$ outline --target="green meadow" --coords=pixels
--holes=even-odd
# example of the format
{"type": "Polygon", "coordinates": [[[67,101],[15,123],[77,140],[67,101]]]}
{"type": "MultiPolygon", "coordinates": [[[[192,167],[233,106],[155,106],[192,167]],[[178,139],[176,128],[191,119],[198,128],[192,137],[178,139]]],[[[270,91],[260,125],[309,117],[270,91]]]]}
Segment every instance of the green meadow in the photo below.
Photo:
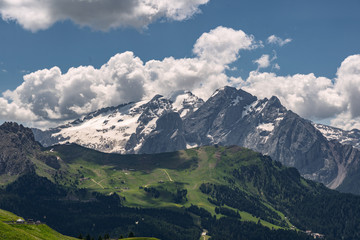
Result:
{"type": "MultiPolygon", "coordinates": [[[[128,155],[106,154],[80,147],[76,145],[54,146],[48,153],[56,155],[62,163],[62,168],[66,168],[63,175],[58,175],[53,180],[64,185],[74,186],[110,195],[115,193],[125,198],[124,205],[131,207],[156,208],[178,208],[196,205],[205,209],[219,218],[223,215],[215,213],[215,205],[208,201],[209,196],[201,192],[199,188],[202,183],[211,183],[221,185],[228,185],[226,178],[229,174],[229,169],[237,168],[248,165],[261,163],[259,155],[248,149],[236,147],[231,148],[225,147],[203,147],[175,152],[149,155],[128,155]],[[186,189],[186,200],[175,202],[174,197],[178,191],[186,189]],[[144,189],[156,189],[160,197],[155,197],[144,189]]],[[[246,221],[259,222],[265,226],[276,229],[280,227],[240,210],[241,220],[246,221]]],[[[250,194],[261,198],[261,194],[255,189],[251,183],[237,183],[237,187],[250,194]]],[[[39,165],[37,173],[44,176],[50,173],[39,165]]],[[[291,224],[282,213],[277,211],[278,215],[286,222],[289,229],[291,224]]],[[[264,197],[261,201],[267,208],[274,210],[264,197]]],[[[225,208],[233,209],[225,204],[225,208]]]]}

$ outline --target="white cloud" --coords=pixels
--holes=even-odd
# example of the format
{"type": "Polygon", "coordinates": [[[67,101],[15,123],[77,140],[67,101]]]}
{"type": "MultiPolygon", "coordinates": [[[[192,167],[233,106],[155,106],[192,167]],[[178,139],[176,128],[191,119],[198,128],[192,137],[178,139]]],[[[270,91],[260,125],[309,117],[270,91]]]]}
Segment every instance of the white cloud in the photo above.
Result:
{"type": "Polygon", "coordinates": [[[0,116],[6,116],[6,119],[3,120],[9,119],[12,120],[12,119],[16,119],[18,121],[29,121],[36,120],[37,118],[34,113],[31,112],[31,110],[24,108],[20,107],[15,103],[9,102],[5,99],[4,98],[0,98],[0,116]]]}
{"type": "Polygon", "coordinates": [[[193,51],[196,56],[189,58],[176,59],[171,56],[162,60],[151,60],[145,63],[131,52],[126,52],[113,56],[108,62],[98,69],[91,66],[83,66],[69,69],[65,74],[57,67],[37,71],[24,76],[24,82],[13,91],[6,91],[0,99],[2,103],[2,108],[12,108],[13,114],[9,116],[9,110],[0,112],[0,119],[11,120],[24,120],[22,111],[26,110],[27,115],[32,116],[27,119],[35,120],[36,125],[46,126],[58,124],[103,107],[112,106],[127,102],[153,97],[154,93],[166,95],[171,92],[181,89],[188,90],[205,99],[215,90],[225,85],[238,85],[242,79],[230,78],[224,73],[229,67],[227,66],[238,59],[240,50],[246,50],[254,48],[256,44],[252,37],[245,34],[244,32],[222,27],[218,27],[208,33],[204,33],[195,44],[193,51]]]}
{"type": "Polygon", "coordinates": [[[346,58],[342,63],[340,67],[337,72],[336,87],[337,90],[342,93],[347,93],[344,96],[345,100],[348,104],[348,109],[350,112],[352,117],[359,117],[360,115],[360,59],[360,55],[354,55],[346,58]]]}
{"type": "Polygon", "coordinates": [[[344,112],[331,121],[332,125],[340,127],[344,127],[346,129],[351,129],[356,128],[360,129],[360,65],[360,54],[347,57],[342,63],[340,67],[337,72],[337,77],[335,85],[336,90],[341,94],[345,102],[345,108],[344,112]]]}
{"type": "Polygon", "coordinates": [[[270,60],[270,55],[266,54],[263,54],[260,58],[253,61],[253,63],[257,64],[258,66],[257,70],[255,71],[259,71],[261,69],[270,67],[271,63],[272,64],[272,69],[280,70],[280,67],[278,63],[272,63],[273,62],[277,59],[277,55],[276,51],[273,51],[273,56],[270,60]]]}
{"type": "Polygon", "coordinates": [[[275,35],[272,35],[268,37],[267,42],[270,44],[275,44],[281,46],[283,46],[291,42],[293,40],[289,38],[288,38],[284,40],[281,38],[275,35]]]}
{"type": "Polygon", "coordinates": [[[336,116],[336,118],[332,119],[330,123],[333,126],[348,130],[356,129],[360,129],[360,117],[353,117],[348,110],[336,116]]]}
{"type": "Polygon", "coordinates": [[[221,63],[224,64],[228,64],[234,61],[238,58],[238,54],[239,50],[245,49],[249,50],[258,46],[254,42],[254,37],[247,35],[241,30],[237,31],[233,29],[223,27],[219,27],[207,33],[204,33],[196,42],[194,46],[193,52],[201,59],[211,62],[221,63]]]}
{"type": "Polygon", "coordinates": [[[259,59],[252,61],[257,64],[258,64],[258,70],[262,68],[266,68],[270,66],[270,56],[266,54],[262,55],[259,59]]]}
{"type": "Polygon", "coordinates": [[[280,67],[278,63],[277,63],[273,65],[273,69],[280,70],[280,67]]]}
{"type": "Polygon", "coordinates": [[[179,21],[189,18],[200,11],[198,7],[206,3],[210,0],[0,0],[0,11],[3,20],[10,21],[15,21],[20,24],[23,28],[33,31],[43,30],[48,28],[58,21],[70,20],[81,26],[88,26],[94,29],[103,30],[107,30],[112,28],[127,27],[143,28],[155,21],[162,18],[179,21]]]}
{"type": "Polygon", "coordinates": [[[343,100],[333,89],[333,85],[330,79],[322,77],[317,77],[313,74],[304,75],[302,74],[298,74],[291,76],[278,76],[274,73],[267,73],[251,72],[243,87],[244,89],[261,98],[274,96],[278,96],[282,103],[288,108],[306,118],[320,119],[334,116],[336,113],[340,113],[343,108],[343,100]]]}

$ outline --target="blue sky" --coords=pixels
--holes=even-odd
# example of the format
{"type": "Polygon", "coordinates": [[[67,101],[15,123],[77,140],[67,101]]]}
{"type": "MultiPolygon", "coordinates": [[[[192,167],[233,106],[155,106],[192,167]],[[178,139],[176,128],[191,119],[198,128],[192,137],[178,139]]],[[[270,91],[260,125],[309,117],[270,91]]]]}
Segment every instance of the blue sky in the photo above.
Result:
{"type": "MultiPolygon", "coordinates": [[[[163,10],[153,15],[135,15],[130,19],[121,18],[123,11],[136,10],[142,6],[119,6],[111,8],[115,0],[103,0],[109,7],[99,8],[86,6],[91,16],[86,16],[81,6],[64,6],[72,1],[65,1],[59,8],[55,0],[49,0],[46,6],[39,5],[39,1],[31,0],[24,12],[19,12],[20,7],[25,6],[25,1],[17,1],[19,5],[15,5],[9,0],[0,0],[0,12],[3,20],[0,20],[0,92],[6,92],[0,100],[4,104],[0,118],[4,120],[27,121],[45,126],[67,121],[95,108],[120,103],[111,99],[101,103],[89,97],[94,104],[86,107],[84,102],[62,106],[59,101],[71,102],[71,100],[50,100],[56,102],[53,106],[44,104],[46,94],[31,104],[23,99],[25,90],[34,91],[33,95],[40,94],[34,83],[35,75],[26,87],[22,76],[44,69],[50,69],[57,66],[65,76],[69,68],[90,65],[97,69],[107,63],[111,57],[130,51],[134,58],[138,57],[145,66],[148,61],[157,60],[163,62],[164,58],[172,57],[176,60],[166,64],[181,64],[181,59],[202,58],[194,52],[194,46],[199,38],[220,26],[237,31],[241,30],[248,36],[253,38],[253,43],[245,48],[235,47],[236,59],[221,63],[222,70],[216,76],[226,75],[228,83],[245,89],[260,97],[278,95],[285,106],[305,117],[345,128],[360,127],[359,120],[360,111],[354,90],[349,88],[360,79],[353,70],[346,72],[346,68],[357,69],[360,50],[360,2],[356,0],[338,1],[330,0],[276,1],[254,0],[237,1],[233,0],[200,0],[186,1],[172,12],[171,3],[180,1],[161,0],[157,2],[164,2],[163,10]],[[269,44],[268,37],[274,34],[278,39],[290,41],[282,46],[278,43],[269,44]],[[255,61],[265,55],[265,64],[262,68],[255,61]],[[102,18],[110,8],[114,18],[102,18]],[[347,66],[341,67],[343,62],[351,56],[347,66]],[[268,90],[268,84],[276,85],[268,90]],[[279,89],[277,85],[289,87],[279,89]],[[36,14],[27,16],[28,11],[36,14]],[[138,19],[147,18],[144,23],[138,19]],[[230,78],[238,78],[231,82],[230,78]],[[23,119],[19,116],[28,116],[23,119]]],[[[202,96],[199,86],[167,83],[170,87],[165,91],[175,91],[177,87],[188,87],[202,96]]],[[[140,98],[153,93],[148,85],[143,94],[133,94],[140,98]]],[[[204,90],[209,91],[219,86],[209,81],[209,87],[204,90]]],[[[114,96],[120,101],[135,100],[128,97],[114,96]]],[[[80,95],[88,94],[80,91],[71,96],[80,95]]],[[[201,86],[207,85],[206,80],[202,80],[201,86]]],[[[175,76],[171,81],[178,81],[175,76]]],[[[86,72],[85,77],[92,73],[86,72]]],[[[156,86],[162,86],[160,81],[156,86]]],[[[121,91],[126,92],[126,86],[121,91]]]]}

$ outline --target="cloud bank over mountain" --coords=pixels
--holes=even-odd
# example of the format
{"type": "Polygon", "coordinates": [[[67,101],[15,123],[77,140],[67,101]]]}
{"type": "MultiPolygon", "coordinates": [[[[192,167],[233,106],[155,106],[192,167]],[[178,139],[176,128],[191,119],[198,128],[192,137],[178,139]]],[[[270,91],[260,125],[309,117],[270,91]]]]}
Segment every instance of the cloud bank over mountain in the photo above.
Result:
{"type": "MultiPolygon", "coordinates": [[[[63,72],[59,67],[41,70],[25,75],[23,83],[14,90],[4,92],[0,100],[0,119],[33,123],[34,126],[54,126],[103,107],[114,106],[127,102],[136,101],[146,98],[150,98],[156,94],[166,95],[177,90],[189,90],[205,100],[218,88],[229,85],[241,88],[260,98],[278,96],[285,106],[303,117],[315,120],[331,119],[331,124],[345,129],[360,128],[360,62],[360,55],[353,55],[346,58],[341,64],[334,79],[318,76],[312,73],[281,76],[265,70],[271,66],[273,70],[279,70],[279,65],[273,61],[277,59],[276,51],[273,57],[265,53],[258,59],[254,59],[253,63],[258,65],[257,69],[250,72],[247,79],[231,76],[233,65],[240,57],[241,52],[263,47],[263,42],[255,40],[254,36],[246,34],[241,30],[237,30],[220,26],[201,35],[195,43],[192,50],[194,57],[182,58],[167,57],[161,60],[150,60],[145,62],[130,51],[117,54],[101,67],[85,66],[70,68],[67,72],[63,72]]],[[[290,43],[291,39],[282,39],[273,35],[267,39],[267,44],[282,46],[290,43]]]]}
{"type": "Polygon", "coordinates": [[[303,117],[318,120],[331,118],[331,124],[345,129],[360,128],[360,55],[353,55],[346,58],[341,64],[337,71],[337,76],[334,80],[323,77],[316,77],[313,73],[307,74],[297,74],[290,76],[278,76],[274,73],[264,72],[261,73],[257,71],[250,72],[248,79],[241,84],[244,89],[259,97],[270,97],[274,95],[279,97],[283,104],[288,108],[299,114],[303,117]]]}
{"type": "Polygon", "coordinates": [[[35,121],[37,125],[55,125],[61,122],[76,118],[85,113],[109,106],[113,106],[132,101],[138,101],[144,98],[149,98],[156,94],[166,95],[173,91],[181,89],[186,89],[203,98],[208,98],[214,90],[225,85],[238,85],[242,79],[230,79],[225,72],[229,65],[240,57],[239,52],[256,48],[258,44],[253,37],[240,30],[222,27],[217,28],[201,35],[196,42],[193,49],[194,57],[177,59],[170,57],[161,60],[151,60],[145,63],[132,52],[126,52],[115,55],[105,64],[101,68],[97,69],[92,66],[82,66],[75,68],[70,68],[65,74],[57,67],[37,71],[24,76],[24,82],[13,91],[6,91],[1,99],[1,107],[0,118],[21,121],[35,121]]]}
{"type": "Polygon", "coordinates": [[[3,20],[10,21],[15,21],[25,29],[35,32],[40,30],[44,30],[50,27],[58,21],[70,20],[76,24],[89,27],[98,30],[106,30],[121,27],[132,27],[140,29],[146,27],[153,22],[162,19],[181,21],[189,18],[195,14],[200,12],[199,7],[207,3],[210,0],[179,0],[175,1],[169,0],[59,0],[15,0],[0,0],[0,12],[3,20]]]}

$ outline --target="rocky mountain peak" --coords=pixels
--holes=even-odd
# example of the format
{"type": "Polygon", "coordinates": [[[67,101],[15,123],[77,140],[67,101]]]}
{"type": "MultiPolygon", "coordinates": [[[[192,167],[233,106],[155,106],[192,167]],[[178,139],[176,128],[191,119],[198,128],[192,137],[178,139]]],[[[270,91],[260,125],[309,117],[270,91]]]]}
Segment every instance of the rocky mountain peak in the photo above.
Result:
{"type": "Polygon", "coordinates": [[[75,126],[70,126],[38,134],[39,140],[49,144],[72,142],[91,148],[105,152],[113,152],[126,154],[133,153],[149,153],[173,151],[196,146],[218,144],[227,146],[232,145],[247,147],[270,156],[288,166],[296,167],[304,177],[324,183],[330,187],[346,189],[344,184],[349,186],[347,178],[351,175],[355,179],[360,179],[356,169],[360,169],[360,151],[351,147],[333,143],[334,139],[338,139],[339,134],[343,134],[343,142],[348,142],[357,136],[357,131],[344,132],[325,127],[315,126],[309,121],[286,109],[276,96],[269,99],[259,99],[243,90],[227,86],[218,90],[205,102],[190,92],[180,91],[172,94],[169,98],[157,95],[149,101],[143,101],[131,104],[116,109],[110,108],[93,115],[92,119],[87,119],[75,126]]]}
{"type": "Polygon", "coordinates": [[[39,144],[34,140],[34,136],[31,130],[19,124],[10,122],[6,122],[0,126],[0,174],[5,173],[9,175],[15,175],[34,170],[34,167],[28,156],[32,154],[36,150],[40,149],[39,144]]]}
{"type": "Polygon", "coordinates": [[[226,101],[224,102],[232,101],[236,99],[239,101],[252,102],[256,100],[257,98],[249,93],[241,89],[237,89],[233,87],[227,86],[224,87],[219,89],[215,91],[209,100],[212,101],[226,101]]]}
{"type": "Polygon", "coordinates": [[[5,122],[0,126],[0,130],[4,131],[5,132],[13,133],[17,134],[19,133],[27,135],[31,140],[34,140],[34,137],[32,132],[31,129],[27,128],[22,125],[15,122],[5,122]]]}
{"type": "Polygon", "coordinates": [[[178,91],[171,94],[170,97],[171,102],[172,100],[173,111],[179,113],[180,117],[183,118],[187,117],[190,114],[194,112],[201,106],[204,104],[204,101],[200,98],[194,95],[191,91],[185,91],[181,90],[183,91],[178,91]]]}
{"type": "Polygon", "coordinates": [[[278,98],[279,97],[273,96],[268,100],[268,104],[275,108],[280,108],[278,109],[283,108],[285,107],[283,106],[278,98]]]}

